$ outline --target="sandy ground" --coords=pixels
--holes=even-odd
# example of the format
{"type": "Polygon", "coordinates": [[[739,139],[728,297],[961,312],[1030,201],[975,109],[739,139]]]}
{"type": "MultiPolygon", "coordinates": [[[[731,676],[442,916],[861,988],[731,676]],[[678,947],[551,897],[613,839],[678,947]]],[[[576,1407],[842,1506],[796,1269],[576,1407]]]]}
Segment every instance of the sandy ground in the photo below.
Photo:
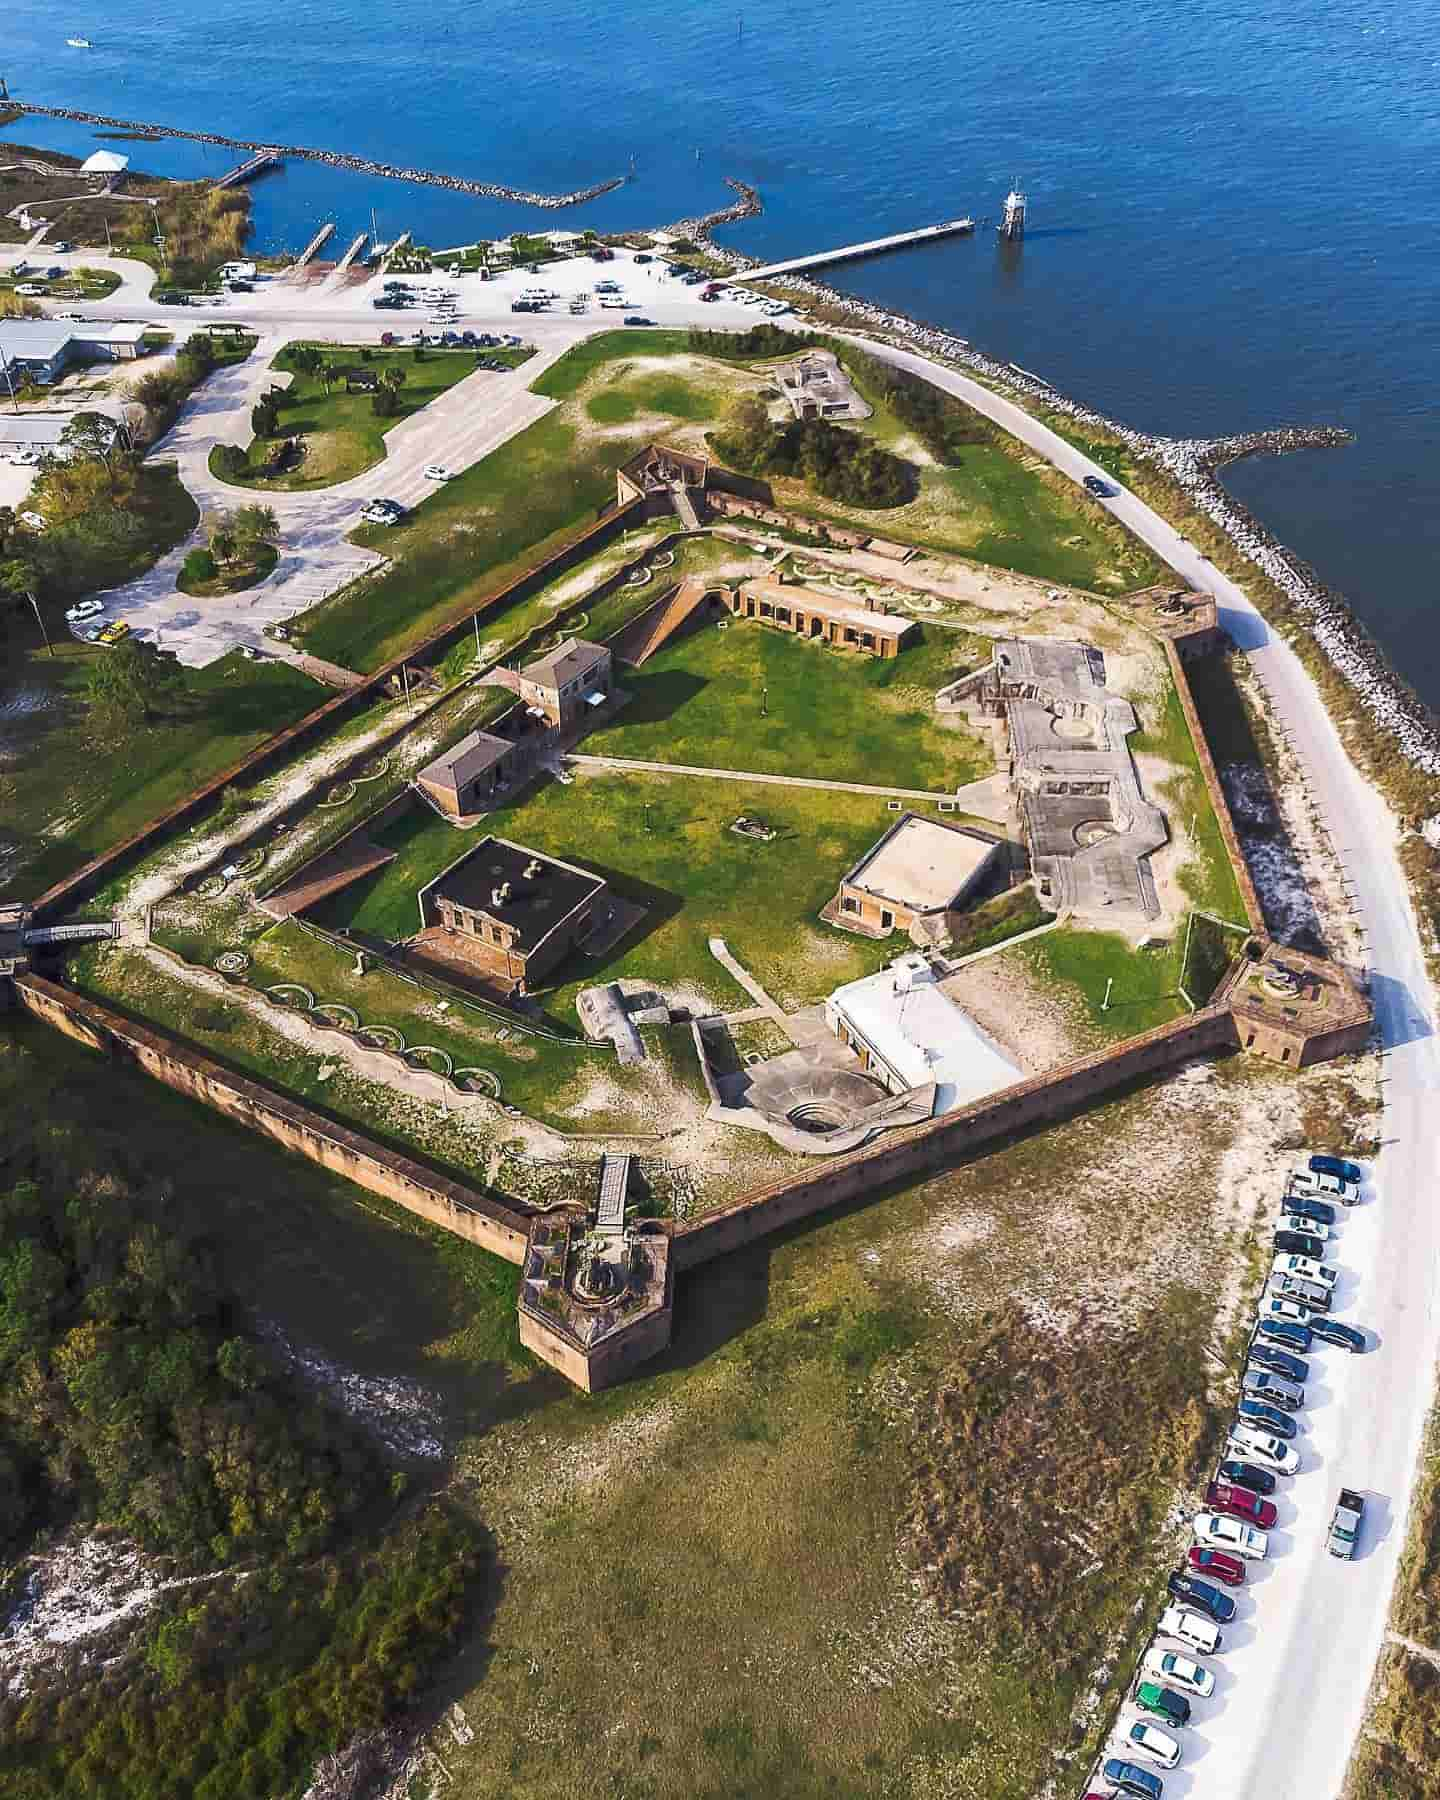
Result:
{"type": "Polygon", "coordinates": [[[941,983],[942,991],[971,1016],[1029,1076],[1046,1071],[1089,1051],[1093,1046],[1065,1002],[1043,985],[1021,953],[1002,953],[972,962],[941,983]]]}

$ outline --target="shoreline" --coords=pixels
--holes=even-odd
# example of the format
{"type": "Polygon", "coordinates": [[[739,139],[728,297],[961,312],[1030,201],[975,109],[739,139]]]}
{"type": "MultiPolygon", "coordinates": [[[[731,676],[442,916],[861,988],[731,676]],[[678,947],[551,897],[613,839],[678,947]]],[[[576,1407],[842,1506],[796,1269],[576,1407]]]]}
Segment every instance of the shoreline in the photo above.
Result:
{"type": "MultiPolygon", "coordinates": [[[[1347,601],[1222,486],[1216,471],[1248,455],[1343,446],[1354,434],[1338,426],[1278,427],[1207,439],[1170,438],[1137,430],[1061,393],[1042,377],[987,355],[954,333],[847,294],[823,281],[790,275],[770,284],[847,314],[861,330],[971,374],[1113,436],[1172,479],[1233,547],[1294,605],[1315,642],[1375,722],[1392,736],[1405,758],[1424,774],[1440,775],[1440,718],[1416,693],[1347,601]]],[[[754,188],[726,178],[743,198],[731,207],[667,227],[703,245],[707,253],[735,272],[764,266],[759,260],[712,240],[715,227],[758,215],[764,208],[754,188]]]]}

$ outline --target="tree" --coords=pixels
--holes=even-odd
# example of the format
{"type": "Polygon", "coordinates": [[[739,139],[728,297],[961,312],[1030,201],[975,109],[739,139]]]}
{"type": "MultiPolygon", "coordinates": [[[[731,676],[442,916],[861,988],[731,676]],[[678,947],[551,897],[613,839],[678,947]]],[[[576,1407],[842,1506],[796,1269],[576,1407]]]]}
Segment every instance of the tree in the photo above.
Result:
{"type": "Polygon", "coordinates": [[[324,360],[320,349],[316,345],[302,343],[293,346],[289,353],[289,362],[296,371],[303,374],[314,375],[321,370],[324,360]]]}
{"type": "Polygon", "coordinates": [[[114,646],[92,665],[87,682],[87,696],[100,721],[111,726],[150,719],[157,703],[183,685],[183,677],[177,665],[149,645],[131,636],[114,646]]]}
{"type": "Polygon", "coordinates": [[[407,372],[401,365],[391,364],[380,373],[380,382],[398,397],[399,390],[405,385],[407,378],[407,372]]]}
{"type": "Polygon", "coordinates": [[[744,468],[763,466],[774,435],[765,404],[754,395],[742,394],[733,401],[727,413],[722,435],[726,453],[744,468]]]}
{"type": "Polygon", "coordinates": [[[251,425],[253,434],[257,437],[269,438],[275,435],[278,429],[279,421],[278,410],[274,401],[267,396],[254,405],[251,415],[251,425]]]}
{"type": "Polygon", "coordinates": [[[213,454],[215,472],[222,480],[235,481],[243,479],[249,471],[249,458],[246,451],[242,446],[231,444],[218,445],[213,454]]]}
{"type": "Polygon", "coordinates": [[[113,457],[117,454],[115,423],[105,415],[94,411],[79,411],[63,427],[60,443],[74,456],[96,459],[103,463],[109,477],[112,494],[115,486],[113,457]]]}
{"type": "Polygon", "coordinates": [[[238,535],[229,515],[221,515],[212,524],[209,534],[210,550],[217,563],[228,564],[234,560],[238,547],[238,535]]]}
{"type": "Polygon", "coordinates": [[[340,365],[332,361],[326,360],[322,365],[319,372],[327,398],[334,382],[339,379],[343,371],[340,365]]]}
{"type": "Polygon", "coordinates": [[[229,526],[241,548],[252,549],[259,543],[275,539],[279,534],[279,523],[274,508],[265,503],[252,503],[238,509],[230,516],[229,526]]]}
{"type": "Polygon", "coordinates": [[[0,319],[9,318],[30,319],[44,316],[42,307],[33,299],[15,294],[12,290],[0,290],[0,319]]]}

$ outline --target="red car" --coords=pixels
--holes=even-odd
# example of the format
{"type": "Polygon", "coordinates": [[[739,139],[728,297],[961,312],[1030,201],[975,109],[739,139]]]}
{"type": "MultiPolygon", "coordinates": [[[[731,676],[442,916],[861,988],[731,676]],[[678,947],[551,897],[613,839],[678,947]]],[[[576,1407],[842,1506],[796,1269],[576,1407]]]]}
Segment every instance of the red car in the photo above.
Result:
{"type": "Polygon", "coordinates": [[[1278,1517],[1278,1510],[1274,1503],[1265,1500],[1247,1488],[1218,1482],[1212,1482],[1206,1487],[1205,1504],[1218,1512],[1238,1518],[1264,1529],[1274,1527],[1278,1517]]]}
{"type": "Polygon", "coordinates": [[[1240,1586],[1245,1580],[1245,1564],[1240,1560],[1225,1553],[1194,1545],[1188,1550],[1187,1561],[1189,1569],[1200,1576],[1217,1580],[1231,1587],[1240,1586]]]}

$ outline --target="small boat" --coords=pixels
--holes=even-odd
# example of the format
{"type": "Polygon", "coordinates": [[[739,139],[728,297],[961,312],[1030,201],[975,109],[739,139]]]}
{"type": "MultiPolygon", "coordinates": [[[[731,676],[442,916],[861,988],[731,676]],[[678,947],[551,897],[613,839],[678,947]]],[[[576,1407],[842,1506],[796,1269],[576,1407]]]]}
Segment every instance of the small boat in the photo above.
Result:
{"type": "Polygon", "coordinates": [[[73,36],[66,39],[68,46],[76,48],[89,48],[93,47],[91,42],[88,38],[81,36],[73,36]]]}

